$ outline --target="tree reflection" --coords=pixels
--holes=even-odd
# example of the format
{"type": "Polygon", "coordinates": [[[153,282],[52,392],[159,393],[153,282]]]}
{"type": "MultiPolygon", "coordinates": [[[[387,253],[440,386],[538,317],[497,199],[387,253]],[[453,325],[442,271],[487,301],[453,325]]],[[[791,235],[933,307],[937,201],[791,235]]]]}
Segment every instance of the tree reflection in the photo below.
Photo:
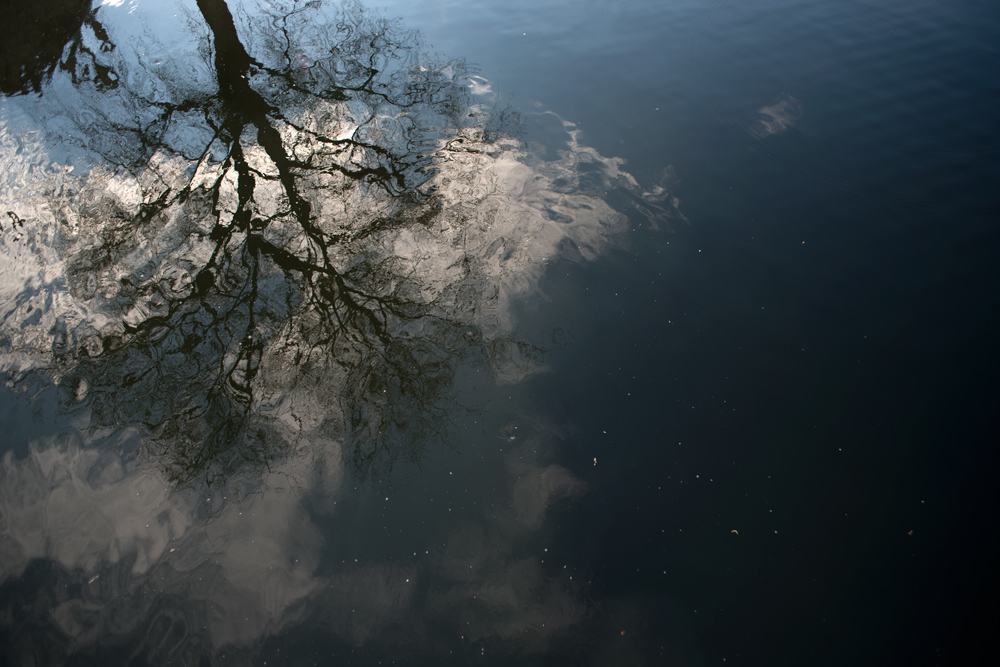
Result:
{"type": "Polygon", "coordinates": [[[130,72],[111,95],[101,80],[77,80],[80,90],[94,92],[73,112],[89,147],[116,168],[102,175],[95,169],[63,248],[71,291],[104,319],[87,327],[56,323],[53,348],[79,398],[88,397],[98,426],[141,424],[148,454],[174,483],[225,483],[243,470],[263,470],[275,459],[316,441],[347,442],[356,467],[368,474],[402,457],[415,458],[448,424],[448,393],[459,363],[489,365],[505,354],[530,358],[538,349],[482,329],[498,293],[477,270],[478,258],[466,253],[448,264],[421,268],[419,243],[404,262],[402,230],[432,230],[444,205],[432,178],[450,153],[499,150],[494,143],[516,120],[504,114],[488,115],[471,103],[464,63],[424,63],[414,36],[350,3],[331,12],[318,2],[270,3],[240,27],[224,0],[197,0],[203,37],[197,51],[137,74],[144,63],[109,60],[102,71],[130,72]],[[204,62],[182,62],[200,53],[204,62]]]}
{"type": "Polygon", "coordinates": [[[70,73],[73,81],[92,80],[99,88],[114,88],[117,84],[117,76],[104,64],[100,63],[95,51],[87,42],[97,43],[97,51],[106,53],[114,49],[105,30],[96,17],[96,10],[91,10],[91,0],[51,0],[42,3],[31,0],[11,0],[3,6],[3,21],[0,25],[0,92],[6,95],[40,93],[44,82],[50,79],[57,68],[70,73]],[[95,39],[85,40],[85,31],[95,39]]]}
{"type": "MultiPolygon", "coordinates": [[[[52,627],[73,641],[44,644],[73,663],[93,651],[122,645],[136,662],[155,644],[165,660],[248,661],[266,636],[309,620],[355,647],[391,641],[406,649],[473,641],[539,648],[584,617],[577,590],[549,576],[536,548],[548,539],[543,520],[553,501],[582,494],[583,483],[544,457],[542,439],[503,442],[504,468],[455,519],[472,527],[433,521],[413,535],[428,545],[423,562],[383,558],[362,520],[320,526],[312,513],[336,515],[346,458],[364,476],[376,476],[402,458],[418,460],[494,382],[515,381],[541,366],[541,349],[511,336],[514,299],[538,291],[548,258],[592,259],[627,228],[626,207],[652,218],[665,210],[665,191],[643,192],[621,163],[577,142],[576,128],[550,112],[539,113],[531,144],[519,141],[520,119],[493,107],[487,84],[461,62],[437,62],[423,53],[414,35],[353,5],[264,1],[254,10],[217,0],[185,0],[176,6],[145,2],[136,12],[105,6],[76,27],[92,61],[88,72],[53,67],[0,106],[0,376],[42,425],[19,438],[31,445],[1,460],[0,575],[62,593],[41,616],[7,605],[28,622],[14,628],[30,641],[31,627],[52,627]],[[274,489],[252,512],[225,502],[274,468],[273,480],[302,482],[274,489]],[[338,560],[323,540],[333,532],[369,552],[368,562],[338,560]],[[131,451],[138,444],[161,474],[141,474],[131,451]],[[58,563],[55,579],[31,568],[34,558],[58,563]],[[164,481],[196,488],[170,494],[164,481]],[[95,27],[98,15],[109,29],[102,38],[95,27]],[[155,628],[170,630],[177,650],[155,628]]],[[[424,510],[396,513],[399,522],[424,510]]]]}

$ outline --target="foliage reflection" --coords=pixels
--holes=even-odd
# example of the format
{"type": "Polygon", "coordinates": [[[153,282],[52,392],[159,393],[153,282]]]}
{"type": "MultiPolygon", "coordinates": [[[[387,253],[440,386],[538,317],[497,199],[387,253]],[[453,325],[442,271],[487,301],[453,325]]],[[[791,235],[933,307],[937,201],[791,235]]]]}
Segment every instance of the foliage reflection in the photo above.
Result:
{"type": "Polygon", "coordinates": [[[57,323],[53,345],[71,383],[87,396],[99,425],[142,424],[149,454],[175,483],[222,481],[247,468],[260,470],[305,440],[348,440],[355,465],[366,473],[401,456],[413,458],[445,428],[456,363],[488,365],[493,357],[539,350],[482,330],[483,311],[495,306],[497,293],[476,268],[481,259],[464,253],[422,275],[399,254],[400,230],[433,230],[444,204],[434,179],[438,166],[456,152],[503,150],[496,142],[517,125],[511,114],[486,114],[469,96],[469,70],[462,62],[434,63],[424,59],[415,36],[393,22],[371,16],[358,4],[326,9],[318,3],[269,3],[240,29],[223,0],[197,0],[202,36],[194,48],[154,67],[107,56],[103,67],[123,83],[110,94],[99,81],[76,80],[81,99],[69,113],[92,150],[115,168],[92,173],[61,249],[73,294],[107,316],[102,327],[57,323]]]}

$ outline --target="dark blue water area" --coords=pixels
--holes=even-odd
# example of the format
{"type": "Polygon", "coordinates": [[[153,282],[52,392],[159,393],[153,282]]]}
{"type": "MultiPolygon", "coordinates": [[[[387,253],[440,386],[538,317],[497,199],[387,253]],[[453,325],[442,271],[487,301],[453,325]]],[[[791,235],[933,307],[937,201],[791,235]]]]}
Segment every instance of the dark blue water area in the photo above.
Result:
{"type": "Polygon", "coordinates": [[[565,455],[596,489],[565,528],[583,568],[592,568],[607,598],[645,602],[629,613],[609,604],[607,615],[695,636],[705,663],[790,664],[884,663],[960,664],[981,652],[996,589],[997,542],[986,508],[994,506],[998,396],[995,355],[1000,287],[992,260],[1000,249],[996,119],[997,13],[987,5],[946,8],[930,4],[806,3],[741,5],[719,3],[698,20],[670,22],[667,9],[648,21],[662,30],[660,41],[637,35],[628,73],[612,75],[613,59],[590,54],[603,93],[578,102],[587,140],[627,158],[633,173],[648,174],[669,160],[687,222],[654,232],[637,228],[630,248],[598,266],[569,266],[551,275],[545,322],[573,321],[574,343],[557,373],[537,381],[533,394],[590,436],[565,446],[565,455]],[[779,103],[794,94],[795,125],[763,138],[753,132],[754,107],[779,103]]]}
{"type": "MultiPolygon", "coordinates": [[[[412,465],[400,464],[383,480],[340,495],[338,512],[308,511],[326,540],[315,567],[317,578],[342,572],[351,560],[402,563],[418,572],[448,540],[457,514],[474,522],[490,499],[509,485],[504,465],[518,425],[543,424],[554,461],[586,485],[586,492],[553,505],[541,532],[510,549],[543,554],[544,576],[582,579],[588,614],[539,652],[506,652],[503,640],[469,643],[446,628],[424,628],[418,641],[402,634],[381,645],[353,643],[334,631],[322,607],[262,637],[244,657],[251,664],[826,665],[969,665],[990,648],[999,583],[996,520],[1000,399],[996,345],[1000,332],[1000,78],[1000,11],[990,2],[497,2],[393,3],[386,9],[444,53],[473,61],[512,107],[526,115],[525,140],[545,144],[551,137],[529,114],[540,107],[577,124],[581,143],[618,158],[643,188],[663,187],[678,199],[674,215],[631,216],[626,239],[593,261],[570,257],[549,263],[538,294],[517,306],[518,336],[545,348],[546,371],[510,387],[469,390],[469,404],[490,406],[455,423],[454,442],[412,465]]],[[[12,423],[5,446],[21,458],[58,410],[55,390],[1,395],[3,420],[12,423]]],[[[35,590],[83,585],[40,560],[2,590],[32,601],[35,590]]],[[[110,642],[107,659],[155,655],[110,642]]],[[[424,576],[411,612],[440,584],[424,576]]]]}

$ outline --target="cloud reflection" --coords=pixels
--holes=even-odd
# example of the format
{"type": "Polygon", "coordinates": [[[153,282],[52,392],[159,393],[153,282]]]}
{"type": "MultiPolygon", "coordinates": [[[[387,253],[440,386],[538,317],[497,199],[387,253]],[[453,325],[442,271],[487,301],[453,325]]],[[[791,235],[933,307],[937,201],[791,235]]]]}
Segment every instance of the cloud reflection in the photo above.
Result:
{"type": "MultiPolygon", "coordinates": [[[[260,640],[301,626],[319,628],[346,644],[378,652],[383,642],[424,649],[452,641],[509,641],[512,650],[539,650],[587,616],[582,583],[553,576],[536,546],[553,506],[586,493],[584,482],[549,460],[545,438],[527,435],[506,457],[506,483],[480,515],[443,523],[424,559],[404,564],[379,555],[333,567],[322,558],[332,536],[322,524],[354,490],[344,483],[360,472],[380,480],[396,460],[418,460],[460,409],[454,384],[459,372],[488,374],[491,383],[511,384],[544,369],[544,350],[516,337],[515,305],[536,294],[549,262],[594,260],[625,236],[632,211],[645,216],[671,207],[666,191],[643,192],[621,163],[582,144],[576,126],[547,111],[530,119],[547,132],[526,144],[521,117],[501,108],[489,82],[463,63],[428,60],[415,36],[351,3],[330,11],[321,3],[271,3],[235,16],[221,0],[199,0],[180,23],[189,31],[171,42],[177,60],[151,63],[122,46],[105,52],[107,72],[145,71],[146,77],[116,79],[115,89],[51,72],[53,88],[0,116],[0,210],[10,212],[0,231],[0,370],[11,392],[51,381],[72,421],[30,440],[25,457],[6,451],[0,466],[0,586],[15,587],[30,579],[42,613],[24,621],[61,632],[51,663],[108,646],[109,636],[132,642],[147,660],[188,664],[232,650],[252,651],[260,640]],[[53,577],[32,579],[42,561],[55,567],[53,577]]],[[[133,46],[128,22],[107,14],[107,40],[133,46]]],[[[11,619],[21,597],[6,596],[0,611],[11,619]]],[[[153,42],[150,53],[171,51],[153,42]]]]}
{"type": "Polygon", "coordinates": [[[790,95],[784,94],[773,104],[761,107],[758,111],[758,119],[751,127],[751,132],[758,138],[762,139],[770,135],[781,133],[796,124],[803,114],[803,108],[801,102],[790,95]]]}
{"type": "MultiPolygon", "coordinates": [[[[0,465],[2,580],[19,576],[34,559],[51,559],[67,572],[82,592],[56,605],[51,618],[61,632],[75,638],[76,650],[97,646],[109,631],[119,636],[142,631],[152,610],[125,617],[121,612],[149,596],[182,600],[186,624],[203,623],[203,632],[189,631],[209,642],[213,651],[251,646],[261,637],[275,634],[296,623],[317,623],[349,645],[375,647],[385,633],[403,628],[418,647],[446,629],[460,634],[470,643],[492,639],[512,640],[524,650],[545,650],[548,640],[578,623],[588,612],[578,584],[548,575],[537,549],[524,550],[543,526],[548,509],[556,499],[580,496],[586,487],[567,470],[547,462],[545,441],[530,439],[508,455],[509,489],[477,523],[466,523],[442,539],[442,546],[423,560],[409,564],[375,560],[345,564],[335,572],[317,572],[325,538],[304,501],[317,490],[296,483],[312,470],[324,469],[324,463],[308,457],[290,459],[269,478],[267,492],[239,504],[190,491],[174,493],[165,477],[136,465],[135,458],[97,450],[71,438],[59,437],[33,444],[28,457],[17,461],[9,452],[0,465]]],[[[345,492],[326,481],[329,498],[336,499],[345,492]]]]}

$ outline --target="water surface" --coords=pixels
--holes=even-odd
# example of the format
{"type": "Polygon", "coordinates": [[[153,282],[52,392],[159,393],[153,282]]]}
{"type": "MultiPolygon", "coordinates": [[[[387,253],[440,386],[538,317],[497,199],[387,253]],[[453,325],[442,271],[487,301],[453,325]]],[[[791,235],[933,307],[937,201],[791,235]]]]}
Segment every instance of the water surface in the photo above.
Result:
{"type": "Polygon", "coordinates": [[[9,664],[713,664],[963,664],[984,644],[998,545],[983,508],[993,506],[997,395],[991,351],[997,334],[997,72],[1000,17],[989,3],[873,2],[591,2],[247,3],[196,0],[174,3],[53,3],[47,32],[26,7],[8,10],[2,63],[0,288],[3,437],[0,491],[0,634],[9,664]]]}

